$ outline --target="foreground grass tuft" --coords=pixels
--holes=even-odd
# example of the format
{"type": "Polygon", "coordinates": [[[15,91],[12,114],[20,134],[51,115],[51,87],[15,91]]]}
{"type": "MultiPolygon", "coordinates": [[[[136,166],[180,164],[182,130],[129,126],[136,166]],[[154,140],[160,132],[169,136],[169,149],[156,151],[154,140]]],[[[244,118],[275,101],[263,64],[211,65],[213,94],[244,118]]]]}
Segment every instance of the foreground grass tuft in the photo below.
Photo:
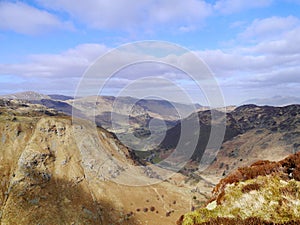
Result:
{"type": "Polygon", "coordinates": [[[279,176],[259,176],[255,179],[251,179],[243,182],[227,185],[222,196],[222,198],[208,204],[206,208],[202,208],[196,211],[184,215],[181,224],[185,225],[210,224],[300,224],[300,182],[293,179],[286,181],[279,176]]]}

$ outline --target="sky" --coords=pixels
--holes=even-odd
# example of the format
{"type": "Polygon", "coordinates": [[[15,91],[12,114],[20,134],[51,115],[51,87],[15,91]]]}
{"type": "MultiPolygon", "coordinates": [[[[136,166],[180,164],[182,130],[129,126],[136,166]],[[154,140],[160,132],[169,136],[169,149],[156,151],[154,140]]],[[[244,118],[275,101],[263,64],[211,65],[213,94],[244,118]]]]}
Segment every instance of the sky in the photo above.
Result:
{"type": "MultiPolygon", "coordinates": [[[[300,97],[300,0],[262,0],[258,1],[238,0],[120,0],[113,1],[97,0],[74,1],[70,0],[30,0],[20,1],[0,0],[0,95],[30,90],[48,94],[76,95],[85,74],[98,59],[121,46],[146,40],[153,40],[159,43],[165,42],[167,46],[173,44],[189,50],[192,54],[197,56],[208,67],[222,94],[226,105],[238,104],[249,99],[258,98],[271,98],[278,95],[300,97]]],[[[206,91],[193,84],[193,78],[178,68],[153,62],[150,66],[146,62],[124,68],[115,68],[118,72],[110,77],[109,86],[99,94],[116,95],[127,92],[123,89],[132,88],[143,90],[149,88],[153,94],[167,92],[176,100],[183,101],[182,92],[177,92],[165,82],[169,81],[178,86],[196,102],[205,104],[206,91]],[[140,81],[139,85],[132,85],[134,81],[140,81]],[[149,77],[140,82],[145,74],[149,77]]],[[[171,62],[175,60],[184,62],[186,58],[175,53],[162,56],[171,62]]],[[[87,87],[87,96],[100,92],[87,87]]],[[[134,52],[133,58],[147,54],[147,51],[142,53],[134,52]]],[[[117,55],[115,61],[124,59],[117,55]]],[[[129,51],[125,58],[132,55],[129,51]]],[[[207,95],[213,95],[212,91],[207,95]]]]}

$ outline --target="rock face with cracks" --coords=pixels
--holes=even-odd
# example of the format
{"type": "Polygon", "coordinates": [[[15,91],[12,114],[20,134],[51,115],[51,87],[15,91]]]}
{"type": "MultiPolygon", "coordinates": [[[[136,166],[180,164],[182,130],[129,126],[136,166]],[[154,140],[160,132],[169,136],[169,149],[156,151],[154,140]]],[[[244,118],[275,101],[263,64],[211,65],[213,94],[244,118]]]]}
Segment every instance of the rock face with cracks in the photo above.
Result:
{"type": "Polygon", "coordinates": [[[15,100],[0,100],[0,174],[1,178],[0,193],[0,218],[1,224],[95,224],[173,224],[186,208],[190,207],[190,201],[195,194],[199,200],[202,196],[190,192],[190,187],[160,180],[156,177],[152,178],[146,174],[144,168],[134,158],[134,154],[119,142],[114,135],[101,128],[90,129],[86,121],[75,124],[69,117],[42,106],[15,100]],[[134,186],[120,184],[125,181],[134,184],[139,180],[145,184],[160,181],[154,185],[134,186]]]}

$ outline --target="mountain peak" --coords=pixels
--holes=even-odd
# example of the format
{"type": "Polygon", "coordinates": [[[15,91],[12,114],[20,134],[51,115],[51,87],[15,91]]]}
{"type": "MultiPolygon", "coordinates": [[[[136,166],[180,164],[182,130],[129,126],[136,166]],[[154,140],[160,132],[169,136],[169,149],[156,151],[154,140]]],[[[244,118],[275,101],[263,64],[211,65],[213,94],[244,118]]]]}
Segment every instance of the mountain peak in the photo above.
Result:
{"type": "Polygon", "coordinates": [[[0,96],[3,98],[11,99],[26,100],[38,100],[45,99],[49,99],[51,98],[47,95],[42,94],[37,92],[31,91],[27,91],[23,92],[18,92],[13,94],[5,95],[0,96]]]}

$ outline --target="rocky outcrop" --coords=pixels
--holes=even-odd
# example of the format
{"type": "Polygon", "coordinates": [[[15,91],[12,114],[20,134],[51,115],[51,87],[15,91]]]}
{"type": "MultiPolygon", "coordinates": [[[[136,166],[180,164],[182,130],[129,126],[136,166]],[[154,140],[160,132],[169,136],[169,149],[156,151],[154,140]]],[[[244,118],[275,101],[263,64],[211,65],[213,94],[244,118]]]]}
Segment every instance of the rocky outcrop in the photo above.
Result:
{"type": "Polygon", "coordinates": [[[201,199],[200,193],[190,193],[190,188],[185,186],[180,182],[183,178],[178,179],[179,185],[175,185],[175,181],[169,182],[159,180],[155,173],[135,160],[134,153],[119,142],[115,135],[84,120],[74,121],[69,117],[43,106],[17,100],[0,100],[0,175],[1,179],[0,192],[0,224],[32,224],[106,224],[122,224],[127,225],[150,224],[172,224],[189,204],[193,196],[201,199]]]}

